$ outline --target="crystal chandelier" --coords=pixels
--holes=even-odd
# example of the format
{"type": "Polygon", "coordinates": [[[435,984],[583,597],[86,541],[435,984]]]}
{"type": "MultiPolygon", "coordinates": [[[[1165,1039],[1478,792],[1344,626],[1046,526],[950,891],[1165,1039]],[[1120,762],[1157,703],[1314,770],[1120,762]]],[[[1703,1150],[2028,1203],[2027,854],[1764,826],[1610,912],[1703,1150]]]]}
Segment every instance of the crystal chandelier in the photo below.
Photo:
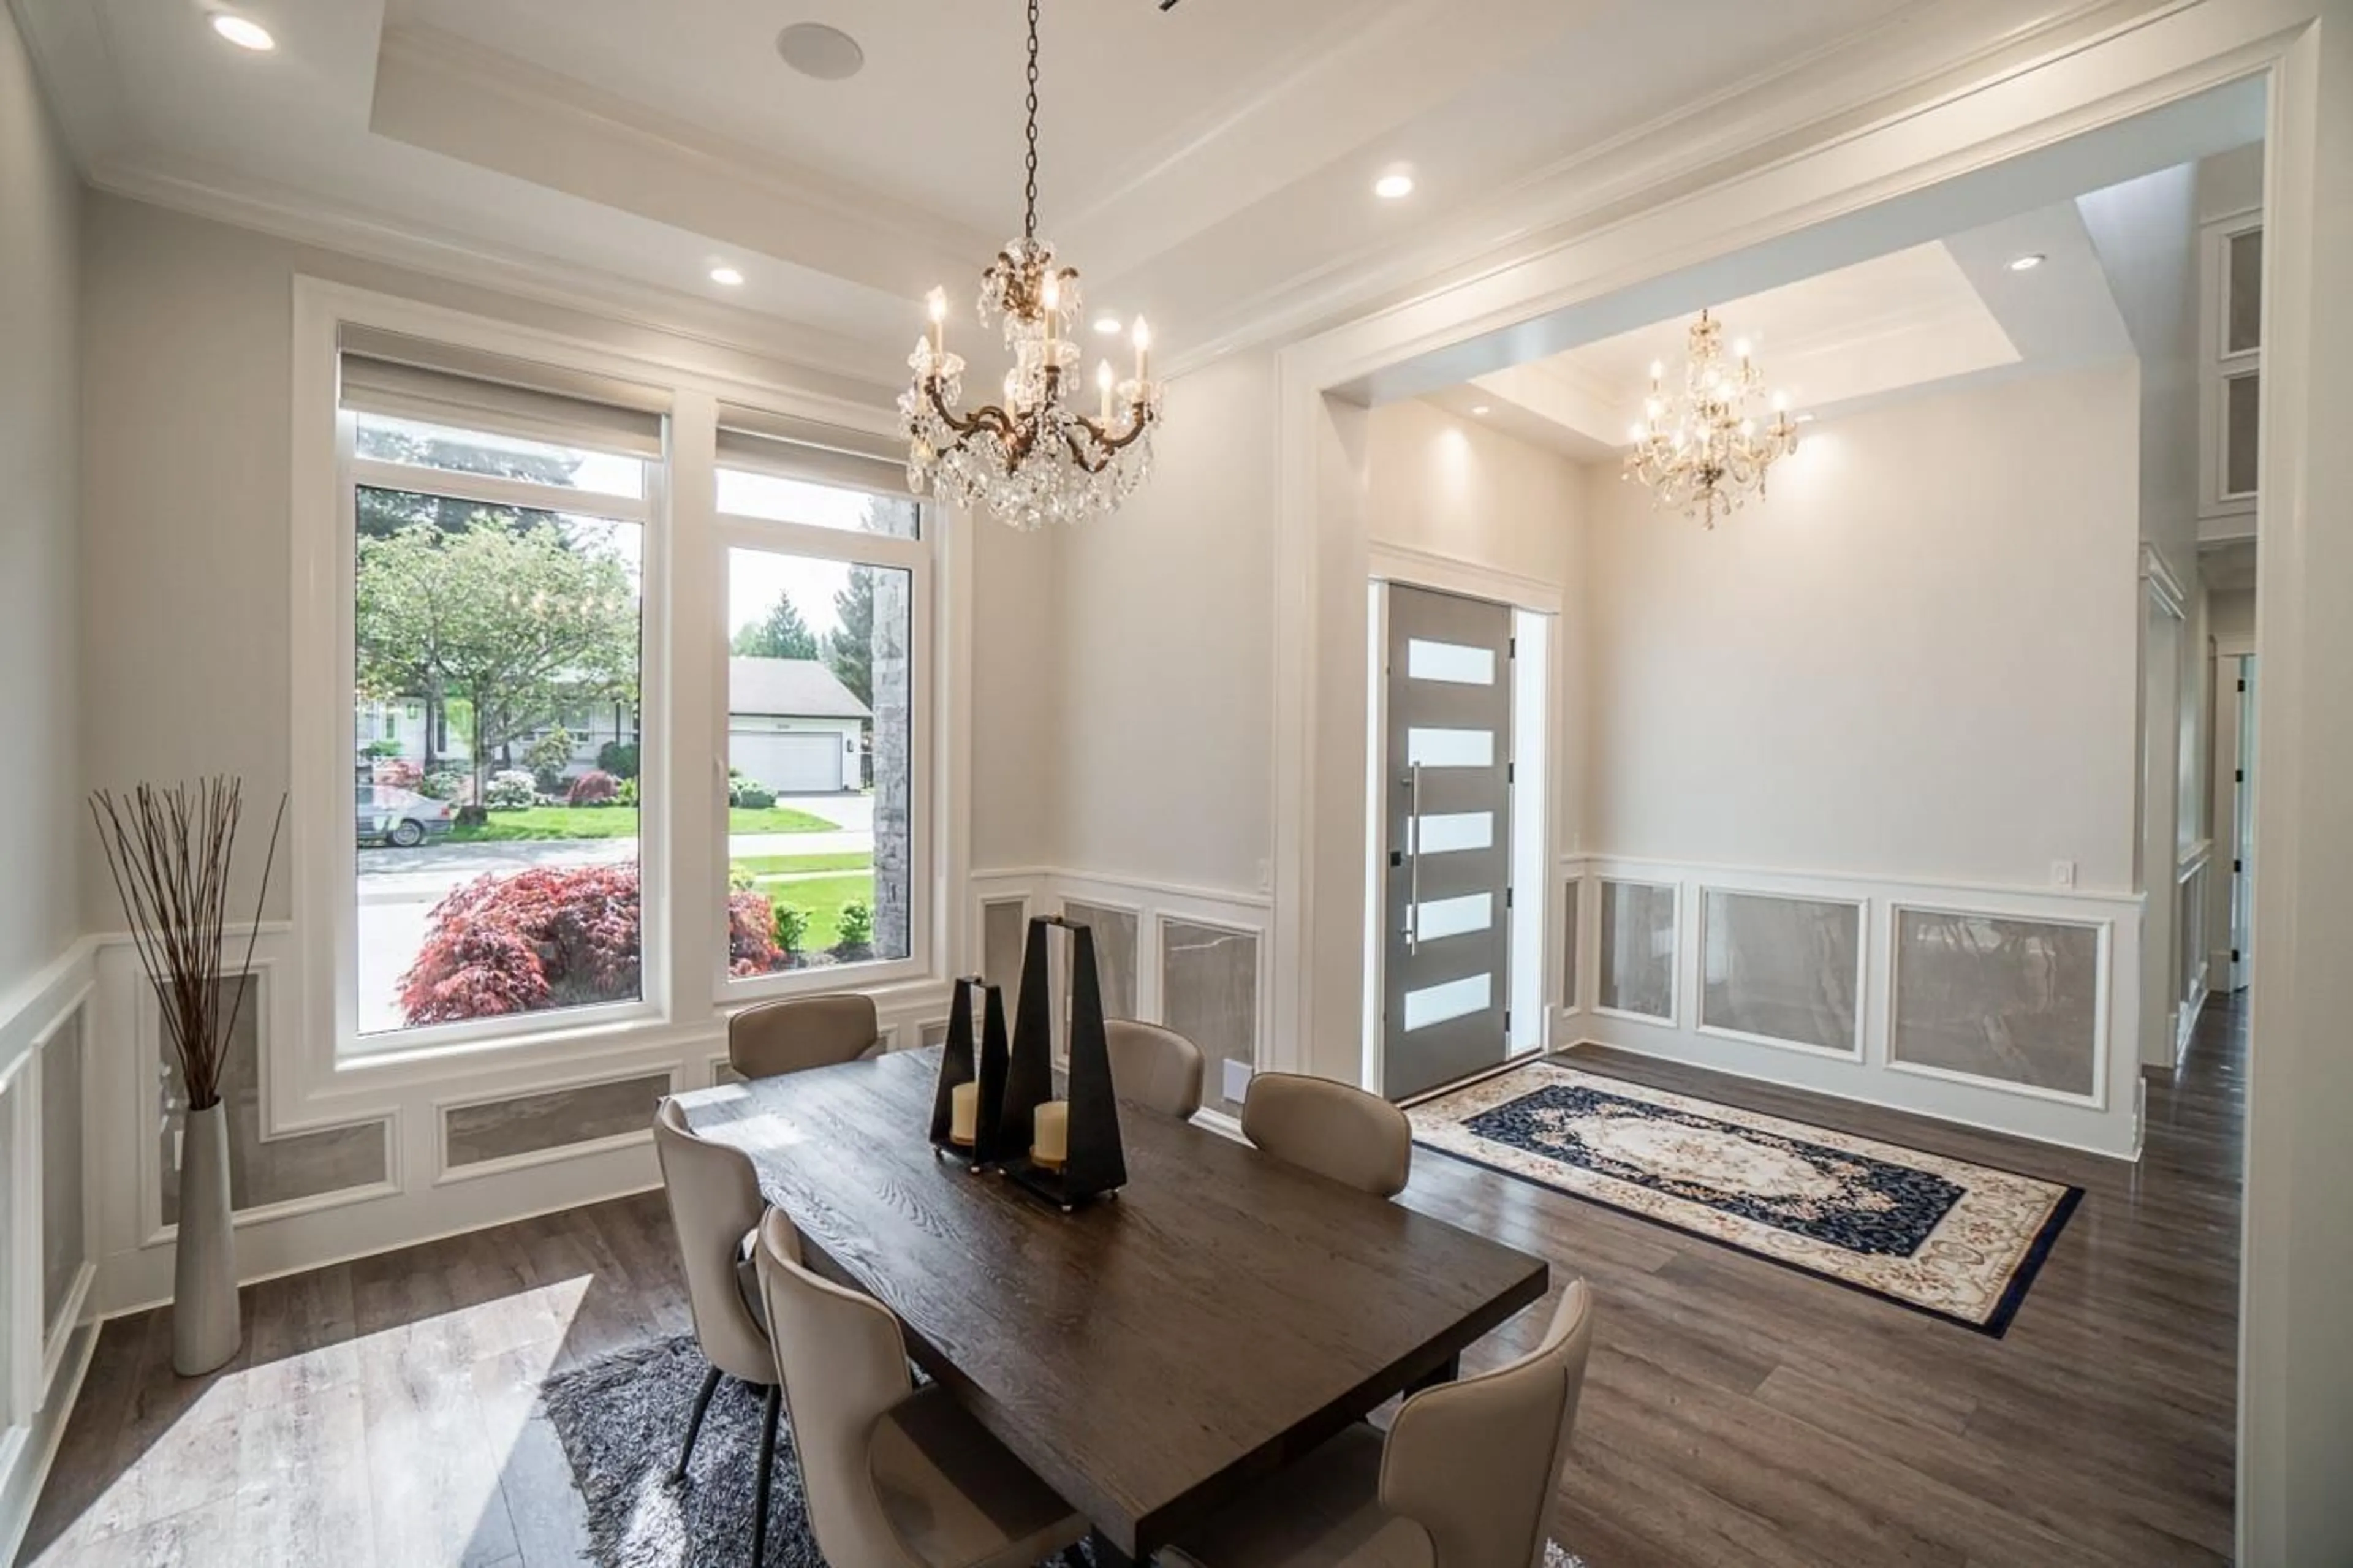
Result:
{"type": "Polygon", "coordinates": [[[1775,391],[1770,397],[1771,421],[1759,428],[1757,405],[1764,396],[1763,377],[1745,340],[1735,343],[1727,359],[1721,323],[1704,310],[1690,330],[1683,390],[1672,395],[1662,390],[1665,365],[1653,362],[1643,418],[1631,431],[1633,448],[1627,456],[1621,478],[1639,479],[1652,489],[1660,507],[1679,507],[1712,530],[1718,515],[1728,515],[1753,495],[1763,499],[1770,465],[1797,450],[1798,430],[1788,412],[1788,395],[1775,391]]]}
{"type": "Polygon", "coordinates": [[[985,508],[1013,527],[1030,531],[1051,521],[1073,522],[1116,509],[1149,471],[1151,435],[1160,417],[1161,387],[1149,378],[1150,330],[1141,317],[1133,324],[1134,375],[1122,380],[1106,359],[1097,366],[1098,410],[1092,418],[1069,406],[1064,398],[1082,356],[1071,333],[1082,308],[1077,270],[1057,266],[1054,246],[1037,237],[1039,0],[1029,0],[1026,186],[1024,234],[1008,243],[984,274],[977,309],[984,326],[1001,317],[1003,340],[1014,361],[1002,384],[1003,401],[961,414],[963,359],[944,349],[947,295],[935,288],[929,297],[931,327],[908,360],[913,381],[898,404],[909,446],[910,485],[920,495],[937,487],[968,509],[985,508]]]}

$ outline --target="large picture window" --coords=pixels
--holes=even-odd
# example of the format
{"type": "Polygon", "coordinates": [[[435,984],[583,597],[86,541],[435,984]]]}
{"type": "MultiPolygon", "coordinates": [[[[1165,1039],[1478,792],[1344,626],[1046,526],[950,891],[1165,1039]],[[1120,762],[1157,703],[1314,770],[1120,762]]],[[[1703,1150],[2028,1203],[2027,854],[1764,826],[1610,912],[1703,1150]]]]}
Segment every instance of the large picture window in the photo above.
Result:
{"type": "Polygon", "coordinates": [[[638,1026],[690,1023],[776,993],[915,984],[934,977],[939,904],[933,871],[935,515],[907,492],[897,438],[723,401],[705,389],[612,377],[593,350],[566,350],[552,363],[344,322],[337,326],[334,531],[303,532],[297,588],[314,617],[298,662],[300,925],[332,935],[332,984],[316,991],[336,1058],[406,1072],[421,1053],[534,1047],[537,1056],[624,1049],[638,1026]]]}
{"type": "Polygon", "coordinates": [[[362,405],[351,416],[352,622],[354,1033],[364,1045],[522,1015],[641,1002],[645,994],[639,818],[643,809],[641,714],[649,463],[645,457],[569,440],[403,417],[362,405]]]}

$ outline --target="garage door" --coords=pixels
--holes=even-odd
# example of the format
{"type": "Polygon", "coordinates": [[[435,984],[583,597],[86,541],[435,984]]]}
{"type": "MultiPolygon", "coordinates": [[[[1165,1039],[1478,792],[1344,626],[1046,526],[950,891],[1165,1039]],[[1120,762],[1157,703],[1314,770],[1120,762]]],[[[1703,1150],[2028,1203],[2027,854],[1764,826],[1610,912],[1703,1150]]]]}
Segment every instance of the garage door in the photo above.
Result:
{"type": "Polygon", "coordinates": [[[732,732],[729,761],[733,768],[780,794],[833,792],[842,789],[844,744],[839,735],[829,732],[776,733],[732,732]]]}

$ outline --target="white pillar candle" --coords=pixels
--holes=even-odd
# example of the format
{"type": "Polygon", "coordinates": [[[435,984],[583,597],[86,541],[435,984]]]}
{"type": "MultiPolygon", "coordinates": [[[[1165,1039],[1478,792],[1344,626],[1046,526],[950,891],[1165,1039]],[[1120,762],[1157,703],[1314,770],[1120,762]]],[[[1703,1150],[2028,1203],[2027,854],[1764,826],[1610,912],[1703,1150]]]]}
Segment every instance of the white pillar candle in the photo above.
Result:
{"type": "Polygon", "coordinates": [[[1058,1168],[1066,1163],[1068,1155],[1068,1101],[1050,1100],[1040,1104],[1036,1108],[1031,1158],[1036,1164],[1058,1168]]]}
{"type": "Polygon", "coordinates": [[[964,1145],[971,1145],[976,1142],[979,1089],[976,1082],[966,1082],[952,1087],[951,1142],[964,1145]]]}

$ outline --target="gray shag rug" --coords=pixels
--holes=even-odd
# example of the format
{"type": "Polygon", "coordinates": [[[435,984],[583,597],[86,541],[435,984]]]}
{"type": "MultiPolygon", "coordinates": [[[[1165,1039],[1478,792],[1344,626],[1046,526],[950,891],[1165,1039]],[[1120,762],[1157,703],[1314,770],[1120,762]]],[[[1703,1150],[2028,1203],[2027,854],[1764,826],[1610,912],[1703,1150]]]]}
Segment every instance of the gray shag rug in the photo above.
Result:
{"type": "MultiPolygon", "coordinates": [[[[586,1508],[592,1552],[598,1568],[688,1568],[749,1563],[763,1391],[723,1378],[709,1408],[684,1484],[670,1478],[693,1399],[709,1367],[692,1336],[681,1337],[615,1354],[548,1380],[541,1394],[586,1508]]],[[[827,1568],[809,1525],[788,1419],[780,1423],[771,1488],[765,1568],[827,1568]]],[[[1581,1560],[1548,1544],[1546,1568],[1582,1568],[1581,1560]]]]}

